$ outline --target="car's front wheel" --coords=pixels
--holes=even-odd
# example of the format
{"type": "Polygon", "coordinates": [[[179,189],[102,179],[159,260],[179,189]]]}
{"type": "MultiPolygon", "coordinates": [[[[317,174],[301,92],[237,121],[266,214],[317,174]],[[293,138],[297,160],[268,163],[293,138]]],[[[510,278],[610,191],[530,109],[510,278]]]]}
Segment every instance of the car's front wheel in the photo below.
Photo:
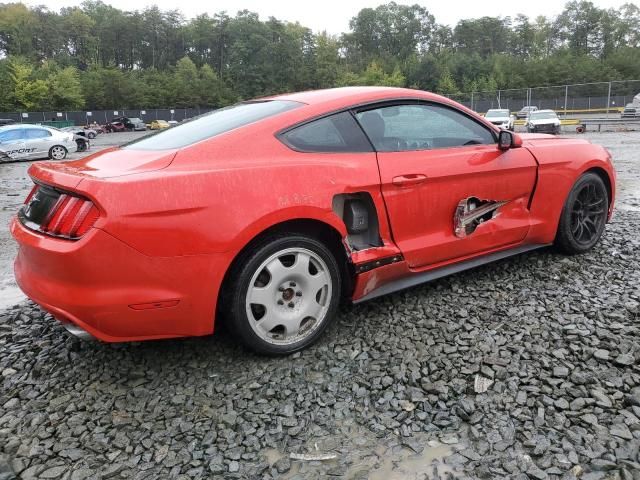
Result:
{"type": "Polygon", "coordinates": [[[307,347],[317,340],[335,315],[340,300],[341,284],[340,270],[333,254],[324,244],[313,238],[302,234],[289,234],[267,237],[237,261],[231,273],[228,288],[223,297],[223,305],[231,328],[248,347],[260,353],[273,354],[288,354],[307,347]]]}
{"type": "Polygon", "coordinates": [[[594,173],[590,172],[581,176],[575,183],[566,200],[561,215],[555,242],[560,249],[569,254],[583,253],[591,249],[598,242],[604,231],[609,209],[609,201],[607,189],[601,177],[594,173]]]}
{"type": "Polygon", "coordinates": [[[51,147],[49,151],[49,158],[55,160],[62,160],[66,158],[67,153],[67,149],[65,147],[58,145],[54,145],[56,146],[51,147]]]}

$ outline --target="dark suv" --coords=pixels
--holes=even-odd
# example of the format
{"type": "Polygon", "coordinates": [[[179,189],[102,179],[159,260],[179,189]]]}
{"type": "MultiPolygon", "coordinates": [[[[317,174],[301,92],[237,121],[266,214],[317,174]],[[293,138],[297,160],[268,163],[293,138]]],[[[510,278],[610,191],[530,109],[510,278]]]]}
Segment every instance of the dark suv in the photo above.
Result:
{"type": "Polygon", "coordinates": [[[119,122],[123,123],[126,129],[131,130],[138,130],[142,131],[146,130],[146,124],[139,118],[121,117],[113,118],[111,123],[119,122]]]}

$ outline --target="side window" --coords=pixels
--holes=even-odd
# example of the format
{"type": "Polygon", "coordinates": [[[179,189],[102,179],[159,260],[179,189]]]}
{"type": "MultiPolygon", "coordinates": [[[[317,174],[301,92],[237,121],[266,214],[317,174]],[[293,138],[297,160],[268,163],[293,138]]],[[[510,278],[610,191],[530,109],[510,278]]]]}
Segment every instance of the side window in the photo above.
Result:
{"type": "Polygon", "coordinates": [[[306,152],[373,152],[371,145],[351,114],[347,112],[342,112],[310,122],[283,133],[279,136],[283,142],[295,150],[306,152]]]}
{"type": "Polygon", "coordinates": [[[36,139],[45,138],[51,136],[51,134],[48,130],[42,129],[26,129],[25,132],[25,138],[28,139],[36,139]]]}
{"type": "Polygon", "coordinates": [[[377,150],[386,152],[436,149],[485,144],[494,144],[496,140],[491,130],[467,116],[453,109],[435,104],[406,104],[387,106],[359,112],[355,115],[377,150]]]}
{"type": "Polygon", "coordinates": [[[18,140],[24,138],[24,130],[22,129],[14,129],[3,132],[0,132],[0,141],[4,142],[18,140]]]}

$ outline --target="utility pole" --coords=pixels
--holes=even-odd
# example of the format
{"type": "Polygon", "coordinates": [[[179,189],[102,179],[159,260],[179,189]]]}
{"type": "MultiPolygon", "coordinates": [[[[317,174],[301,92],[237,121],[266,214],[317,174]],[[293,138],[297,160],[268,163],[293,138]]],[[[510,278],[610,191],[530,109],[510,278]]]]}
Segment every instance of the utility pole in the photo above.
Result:
{"type": "Polygon", "coordinates": [[[564,111],[564,116],[566,119],[567,115],[567,111],[568,95],[568,85],[566,85],[565,88],[565,92],[564,111]]]}
{"type": "Polygon", "coordinates": [[[609,116],[609,109],[610,105],[611,95],[612,82],[610,81],[609,80],[608,87],[607,106],[606,111],[606,115],[608,119],[609,116]]]}

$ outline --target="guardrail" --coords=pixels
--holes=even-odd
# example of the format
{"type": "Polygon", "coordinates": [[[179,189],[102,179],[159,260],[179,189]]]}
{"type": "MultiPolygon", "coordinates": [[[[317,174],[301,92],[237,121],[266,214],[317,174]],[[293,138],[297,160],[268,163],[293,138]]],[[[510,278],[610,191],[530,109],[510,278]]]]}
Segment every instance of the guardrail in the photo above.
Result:
{"type": "Polygon", "coordinates": [[[598,132],[600,132],[603,125],[624,125],[631,124],[635,125],[640,126],[640,118],[619,118],[615,119],[607,118],[603,118],[599,119],[596,118],[592,119],[588,119],[580,120],[578,125],[575,130],[579,133],[587,132],[588,126],[598,126],[598,132]]]}
{"type": "MultiPolygon", "coordinates": [[[[634,118],[601,118],[579,119],[561,119],[560,122],[562,126],[576,126],[577,133],[581,133],[586,132],[589,126],[598,126],[597,132],[600,132],[603,125],[621,125],[619,126],[630,124],[640,126],[640,117],[634,118]]],[[[526,122],[525,120],[515,120],[513,125],[524,126],[526,122]]]]}

